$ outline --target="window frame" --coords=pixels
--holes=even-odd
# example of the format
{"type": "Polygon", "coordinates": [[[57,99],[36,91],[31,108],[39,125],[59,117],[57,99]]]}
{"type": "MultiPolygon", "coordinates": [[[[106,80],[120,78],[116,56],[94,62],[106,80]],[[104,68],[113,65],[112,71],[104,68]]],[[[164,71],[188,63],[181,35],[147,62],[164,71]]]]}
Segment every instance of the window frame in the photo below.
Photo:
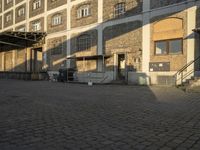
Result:
{"type": "Polygon", "coordinates": [[[176,38],[174,39],[160,40],[154,41],[154,55],[157,56],[173,55],[182,55],[183,53],[183,38],[176,38]],[[170,41],[177,41],[175,40],[180,40],[181,42],[181,49],[180,53],[176,53],[178,54],[174,53],[170,53],[170,41]],[[157,54],[156,51],[156,47],[157,49],[156,44],[158,42],[166,42],[166,54],[157,54]]]}
{"type": "Polygon", "coordinates": [[[42,27],[42,24],[40,20],[35,20],[37,21],[33,21],[32,24],[32,30],[35,32],[41,31],[42,27]],[[34,30],[37,28],[35,28],[37,23],[38,25],[39,23],[39,29],[38,30],[34,30]]]}
{"type": "Polygon", "coordinates": [[[77,42],[77,51],[87,51],[91,50],[92,43],[92,39],[90,34],[84,34],[79,36],[78,35],[77,42]],[[79,40],[83,40],[83,37],[85,37],[84,41],[85,39],[86,40],[86,36],[87,37],[87,41],[86,42],[85,40],[85,44],[83,42],[79,40]],[[82,46],[83,44],[84,44],[84,46],[82,46]],[[80,43],[81,42],[83,43],[80,43]]]}
{"type": "Polygon", "coordinates": [[[78,7],[77,12],[77,19],[85,18],[91,16],[91,4],[83,4],[85,5],[80,5],[82,6],[78,7]],[[87,11],[87,15],[86,13],[87,11]]]}
{"type": "Polygon", "coordinates": [[[17,14],[18,17],[25,16],[25,7],[21,7],[18,9],[17,14]],[[22,14],[21,12],[23,12],[22,14]],[[23,10],[23,11],[22,11],[23,10]]]}
{"type": "Polygon", "coordinates": [[[51,25],[53,26],[57,26],[62,24],[62,14],[58,13],[54,15],[51,17],[51,25]]]}
{"type": "Polygon", "coordinates": [[[51,51],[50,49],[51,56],[62,55],[63,53],[63,41],[56,40],[56,41],[51,42],[51,51]]]}
{"type": "Polygon", "coordinates": [[[41,0],[34,0],[32,5],[33,9],[33,10],[37,10],[37,9],[41,8],[42,3],[41,0]]]}
{"type": "Polygon", "coordinates": [[[12,18],[12,17],[11,13],[10,13],[6,15],[6,23],[11,22],[12,18]],[[8,20],[8,18],[9,18],[9,19],[8,20]]]}
{"type": "Polygon", "coordinates": [[[121,2],[116,4],[115,3],[114,10],[114,17],[118,17],[123,16],[126,12],[126,3],[125,2],[121,2]],[[116,13],[116,12],[120,10],[119,7],[120,6],[125,6],[120,9],[124,8],[124,12],[122,13],[118,13],[120,12],[116,13]]]}

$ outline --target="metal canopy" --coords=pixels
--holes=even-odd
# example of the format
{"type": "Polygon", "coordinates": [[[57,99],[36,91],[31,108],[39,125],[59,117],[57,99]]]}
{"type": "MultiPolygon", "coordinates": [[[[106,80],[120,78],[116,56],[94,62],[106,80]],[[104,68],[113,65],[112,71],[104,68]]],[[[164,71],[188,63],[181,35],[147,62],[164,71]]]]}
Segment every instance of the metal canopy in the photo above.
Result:
{"type": "Polygon", "coordinates": [[[46,35],[46,33],[44,32],[25,32],[11,31],[8,31],[0,33],[0,51],[6,51],[16,49],[20,49],[24,48],[31,47],[38,43],[43,42],[46,35]]]}
{"type": "Polygon", "coordinates": [[[71,56],[66,59],[70,59],[83,60],[94,60],[100,58],[104,58],[102,59],[111,57],[111,55],[93,55],[91,56],[81,56],[75,57],[77,56],[71,56]]]}

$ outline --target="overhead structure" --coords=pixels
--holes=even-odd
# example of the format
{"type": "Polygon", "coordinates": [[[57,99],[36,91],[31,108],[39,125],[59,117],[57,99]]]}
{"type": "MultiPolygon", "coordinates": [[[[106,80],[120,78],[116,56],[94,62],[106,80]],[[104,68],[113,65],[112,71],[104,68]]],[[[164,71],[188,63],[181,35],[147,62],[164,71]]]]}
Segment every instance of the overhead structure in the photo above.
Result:
{"type": "Polygon", "coordinates": [[[0,52],[3,51],[7,51],[17,49],[21,49],[31,47],[38,44],[39,43],[44,43],[44,39],[46,35],[46,33],[44,32],[27,32],[11,31],[8,31],[0,33],[0,52]]]}
{"type": "Polygon", "coordinates": [[[91,60],[102,59],[100,58],[105,59],[111,57],[111,55],[99,55],[85,56],[78,56],[72,55],[74,56],[67,57],[67,59],[71,59],[80,60],[91,60]]]}

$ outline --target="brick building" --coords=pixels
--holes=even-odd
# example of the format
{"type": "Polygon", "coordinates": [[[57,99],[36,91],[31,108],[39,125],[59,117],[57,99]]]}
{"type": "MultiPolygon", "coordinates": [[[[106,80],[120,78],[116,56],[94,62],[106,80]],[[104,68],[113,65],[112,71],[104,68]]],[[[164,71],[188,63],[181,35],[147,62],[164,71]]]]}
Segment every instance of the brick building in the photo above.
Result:
{"type": "MultiPolygon", "coordinates": [[[[8,51],[0,50],[0,71],[11,71],[15,72],[32,71],[37,72],[46,69],[57,72],[59,68],[76,68],[76,79],[82,82],[86,82],[90,80],[94,82],[111,82],[117,80],[125,81],[131,84],[172,84],[174,79],[173,75],[188,63],[194,60],[200,55],[199,40],[199,33],[192,30],[200,27],[200,0],[0,0],[0,28],[1,32],[10,31],[46,32],[47,34],[44,44],[40,44],[26,49],[19,49],[8,51]]],[[[199,60],[184,70],[185,78],[198,75],[200,70],[199,60]]]]}

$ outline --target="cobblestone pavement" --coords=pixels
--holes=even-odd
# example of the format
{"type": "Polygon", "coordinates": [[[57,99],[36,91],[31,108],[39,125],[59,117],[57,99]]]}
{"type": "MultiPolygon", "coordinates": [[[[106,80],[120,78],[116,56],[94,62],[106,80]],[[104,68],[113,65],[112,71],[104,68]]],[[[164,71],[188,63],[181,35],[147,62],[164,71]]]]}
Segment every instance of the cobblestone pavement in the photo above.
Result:
{"type": "Polygon", "coordinates": [[[35,81],[35,82],[28,81],[0,80],[0,150],[144,150],[200,150],[200,94],[196,93],[185,93],[174,88],[158,87],[147,87],[108,85],[101,85],[90,87],[86,85],[72,84],[55,83],[35,81]]]}

